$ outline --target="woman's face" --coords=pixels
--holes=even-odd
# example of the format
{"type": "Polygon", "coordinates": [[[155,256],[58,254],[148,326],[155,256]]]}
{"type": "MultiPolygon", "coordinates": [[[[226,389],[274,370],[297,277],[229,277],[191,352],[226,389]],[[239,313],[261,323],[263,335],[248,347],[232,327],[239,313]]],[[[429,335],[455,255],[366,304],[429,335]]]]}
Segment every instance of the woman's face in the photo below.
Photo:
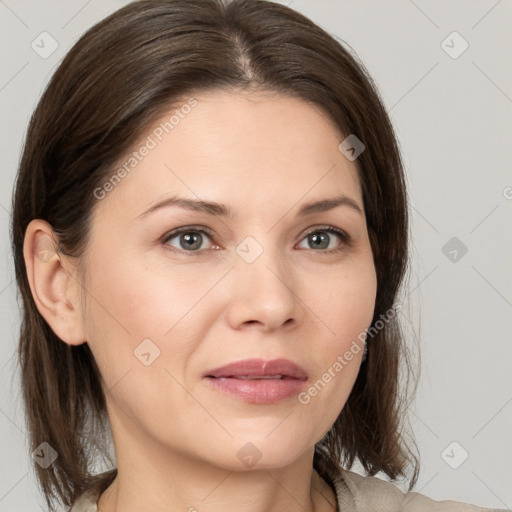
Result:
{"type": "MultiPolygon", "coordinates": [[[[253,93],[213,92],[195,96],[196,105],[167,112],[115,170],[111,182],[98,191],[85,261],[87,274],[83,322],[86,337],[103,377],[110,419],[117,450],[153,451],[154,456],[184,456],[229,469],[243,470],[256,462],[261,469],[288,465],[325,436],[344,406],[357,375],[362,355],[361,332],[371,324],[376,294],[376,277],[355,163],[347,159],[338,149],[342,139],[324,113],[299,99],[253,93]],[[205,377],[221,366],[247,359],[287,359],[304,369],[303,378],[257,379],[264,370],[253,369],[252,379],[205,377]],[[171,197],[224,205],[226,213],[219,207],[170,204],[152,209],[154,205],[171,197]],[[304,207],[317,202],[343,197],[349,198],[336,206],[304,207]],[[348,239],[330,231],[331,227],[347,234],[348,239]],[[117,171],[126,162],[125,173],[117,171]]],[[[284,374],[290,369],[284,365],[269,372],[284,374]]],[[[237,369],[223,372],[236,375],[237,369]]]]}

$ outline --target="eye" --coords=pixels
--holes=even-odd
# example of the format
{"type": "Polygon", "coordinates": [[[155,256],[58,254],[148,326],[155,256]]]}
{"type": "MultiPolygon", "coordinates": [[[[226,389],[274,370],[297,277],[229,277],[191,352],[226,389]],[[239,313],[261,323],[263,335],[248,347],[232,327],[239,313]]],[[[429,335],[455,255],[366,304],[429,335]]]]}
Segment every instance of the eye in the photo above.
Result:
{"type": "Polygon", "coordinates": [[[175,230],[164,237],[163,243],[170,245],[178,250],[178,252],[200,252],[201,250],[205,250],[212,247],[205,247],[205,241],[209,240],[212,241],[212,235],[206,229],[197,229],[190,227],[186,227],[175,230]],[[173,243],[169,242],[175,239],[177,240],[173,243]]]}
{"type": "MultiPolygon", "coordinates": [[[[206,228],[189,226],[176,229],[163,237],[162,243],[173,248],[174,252],[184,252],[200,254],[209,249],[215,249],[220,248],[213,243],[214,234],[206,228]],[[208,247],[208,240],[210,244],[208,247]]],[[[333,253],[341,251],[346,245],[350,243],[350,237],[346,233],[339,229],[332,226],[319,226],[308,232],[301,243],[298,247],[303,248],[316,250],[316,252],[333,253]],[[309,244],[309,247],[303,247],[304,243],[309,244]]]]}
{"type": "Polygon", "coordinates": [[[304,247],[315,249],[329,253],[334,253],[343,249],[344,245],[349,242],[349,236],[344,232],[332,226],[322,226],[316,228],[308,233],[301,243],[305,243],[310,244],[310,247],[304,247]],[[331,244],[334,238],[334,248],[331,244]],[[336,243],[336,238],[338,239],[338,243],[336,243]]]}

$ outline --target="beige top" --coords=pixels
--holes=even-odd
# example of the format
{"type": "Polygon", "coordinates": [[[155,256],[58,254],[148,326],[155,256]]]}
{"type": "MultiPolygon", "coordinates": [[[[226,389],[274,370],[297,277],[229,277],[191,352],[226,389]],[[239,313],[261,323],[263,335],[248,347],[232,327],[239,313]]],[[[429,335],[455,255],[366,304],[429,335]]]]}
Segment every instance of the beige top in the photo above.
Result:
{"type": "MultiPolygon", "coordinates": [[[[320,461],[321,467],[326,481],[333,489],[337,498],[337,512],[494,512],[503,511],[507,509],[493,509],[483,508],[473,505],[450,500],[436,501],[416,492],[405,493],[392,483],[370,476],[364,477],[354,472],[343,469],[341,473],[325,459],[320,461]]],[[[97,512],[96,502],[99,497],[84,494],[68,512],[97,512]]]]}

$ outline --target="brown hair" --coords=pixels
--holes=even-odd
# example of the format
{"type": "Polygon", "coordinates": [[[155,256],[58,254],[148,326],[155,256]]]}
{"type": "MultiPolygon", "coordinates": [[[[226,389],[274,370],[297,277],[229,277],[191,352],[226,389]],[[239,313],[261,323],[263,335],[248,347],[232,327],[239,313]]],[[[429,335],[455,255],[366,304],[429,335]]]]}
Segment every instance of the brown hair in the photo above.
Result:
{"type": "MultiPolygon", "coordinates": [[[[51,510],[54,497],[69,507],[87,489],[104,490],[115,478],[117,469],[101,474],[93,474],[94,452],[107,455],[106,434],[109,428],[100,375],[87,343],[72,347],[58,338],[39,313],[30,291],[22,249],[27,224],[36,217],[50,222],[58,239],[58,249],[71,257],[80,257],[86,247],[91,213],[97,201],[93,191],[111,175],[114,165],[172,103],[184,95],[218,89],[274,91],[310,102],[346,136],[354,133],[367,147],[356,162],[360,179],[369,235],[377,274],[377,292],[374,323],[394,307],[408,266],[408,215],[403,165],[394,132],[375,85],[362,63],[338,41],[301,14],[279,4],[260,0],[143,0],[128,4],[90,29],[70,50],[48,85],[30,121],[14,193],[12,240],[17,283],[23,303],[19,347],[23,397],[32,450],[47,441],[58,453],[58,457],[46,470],[34,463],[39,483],[51,510]]],[[[402,365],[411,373],[399,321],[395,316],[368,339],[368,353],[347,402],[333,426],[317,446],[325,448],[332,463],[350,468],[357,459],[370,476],[382,471],[391,478],[406,477],[409,466],[414,468],[410,489],[418,477],[418,460],[403,439],[405,392],[398,372],[402,365]]]]}

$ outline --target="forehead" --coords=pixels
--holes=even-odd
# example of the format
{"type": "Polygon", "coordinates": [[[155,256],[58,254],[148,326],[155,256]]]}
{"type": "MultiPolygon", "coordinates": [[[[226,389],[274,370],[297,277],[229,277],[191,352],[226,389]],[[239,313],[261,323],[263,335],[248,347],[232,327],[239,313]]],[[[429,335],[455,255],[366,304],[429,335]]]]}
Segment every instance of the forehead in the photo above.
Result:
{"type": "Polygon", "coordinates": [[[132,219],[149,205],[169,193],[221,202],[232,206],[234,210],[261,209],[271,214],[297,203],[303,198],[309,200],[342,194],[353,197],[362,207],[361,192],[356,164],[345,157],[338,148],[344,138],[328,115],[317,106],[300,99],[267,92],[236,92],[216,91],[187,97],[165,112],[143,135],[130,154],[125,155],[112,171],[113,175],[124,166],[123,178],[115,183],[101,202],[100,209],[123,208],[132,219]]]}

